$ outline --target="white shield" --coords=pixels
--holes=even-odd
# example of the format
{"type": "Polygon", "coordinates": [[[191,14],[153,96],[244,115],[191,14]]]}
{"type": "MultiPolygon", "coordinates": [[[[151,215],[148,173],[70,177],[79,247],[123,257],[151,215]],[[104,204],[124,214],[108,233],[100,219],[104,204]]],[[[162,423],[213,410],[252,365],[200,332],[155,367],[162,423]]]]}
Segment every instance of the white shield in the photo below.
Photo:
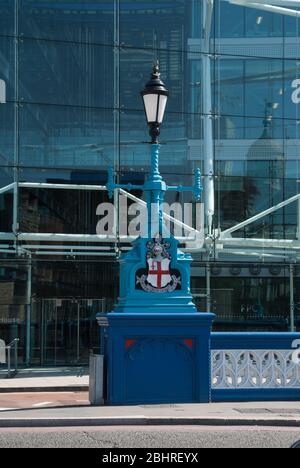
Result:
{"type": "Polygon", "coordinates": [[[172,281],[170,270],[170,259],[163,259],[162,261],[158,261],[154,259],[149,259],[148,262],[149,267],[149,271],[147,279],[148,283],[153,287],[158,289],[162,289],[169,285],[172,281]]]}

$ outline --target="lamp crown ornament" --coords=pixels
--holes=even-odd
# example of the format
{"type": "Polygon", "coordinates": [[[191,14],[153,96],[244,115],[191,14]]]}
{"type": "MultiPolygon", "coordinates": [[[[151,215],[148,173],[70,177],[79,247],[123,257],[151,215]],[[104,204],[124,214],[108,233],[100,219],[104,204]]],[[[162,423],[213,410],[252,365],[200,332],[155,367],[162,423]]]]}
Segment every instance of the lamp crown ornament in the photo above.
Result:
{"type": "Polygon", "coordinates": [[[153,76],[158,76],[156,77],[160,78],[161,73],[160,75],[159,65],[159,61],[157,60],[154,65],[153,68],[153,76]]]}
{"type": "Polygon", "coordinates": [[[150,79],[145,86],[144,90],[141,93],[142,97],[146,94],[156,93],[159,92],[167,96],[169,96],[169,92],[160,77],[161,77],[159,61],[156,61],[156,62],[153,67],[152,74],[150,79]]]}

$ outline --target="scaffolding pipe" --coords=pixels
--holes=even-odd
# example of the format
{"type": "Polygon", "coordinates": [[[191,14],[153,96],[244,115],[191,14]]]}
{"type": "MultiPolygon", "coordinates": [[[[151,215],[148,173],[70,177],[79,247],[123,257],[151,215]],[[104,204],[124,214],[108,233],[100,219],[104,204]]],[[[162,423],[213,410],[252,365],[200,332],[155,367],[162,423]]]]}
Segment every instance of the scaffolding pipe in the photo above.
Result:
{"type": "Polygon", "coordinates": [[[250,247],[268,248],[272,248],[276,249],[278,248],[283,249],[285,248],[300,249],[300,241],[296,240],[291,240],[263,239],[231,238],[226,239],[222,239],[218,240],[218,243],[223,244],[227,246],[238,246],[252,248],[250,247]]]}
{"type": "Polygon", "coordinates": [[[66,190],[70,190],[91,191],[105,191],[107,190],[106,186],[88,185],[65,184],[39,183],[19,182],[19,187],[22,188],[30,188],[45,189],[66,190]]]}
{"type": "Polygon", "coordinates": [[[17,251],[15,250],[9,249],[11,250],[6,249],[8,250],[4,249],[0,249],[0,253],[8,254],[13,255],[11,254],[16,255],[17,251]]]}
{"type": "Polygon", "coordinates": [[[237,251],[224,250],[220,252],[220,255],[233,255],[251,257],[268,258],[285,260],[290,257],[288,256],[281,255],[279,254],[270,254],[257,252],[253,252],[237,251]]]}
{"type": "MultiPolygon", "coordinates": [[[[188,225],[179,220],[178,220],[164,212],[163,213],[164,219],[168,220],[179,226],[192,233],[200,234],[200,232],[188,225]]],[[[119,189],[121,194],[125,196],[135,202],[139,204],[140,206],[147,207],[147,203],[139,198],[124,190],[123,189],[119,189]]]]}
{"type": "MultiPolygon", "coordinates": [[[[58,256],[74,256],[72,257],[81,256],[116,256],[116,252],[108,252],[106,251],[102,252],[98,250],[94,251],[60,251],[56,252],[52,250],[52,251],[25,252],[30,256],[32,255],[39,256],[45,255],[58,256]]],[[[17,250],[8,250],[2,249],[1,248],[0,253],[15,255],[19,254],[18,253],[17,250]]]]}
{"type": "Polygon", "coordinates": [[[18,235],[18,231],[19,227],[18,220],[18,183],[14,183],[13,192],[13,219],[12,232],[14,233],[15,237],[15,242],[16,240],[16,236],[18,235]]]}
{"type": "Polygon", "coordinates": [[[240,230],[249,225],[273,213],[278,210],[283,208],[299,200],[300,198],[300,194],[297,194],[289,199],[274,206],[244,221],[233,227],[222,232],[220,238],[221,240],[225,237],[232,234],[233,233],[240,230]]]}
{"type": "Polygon", "coordinates": [[[27,290],[26,313],[26,355],[25,360],[27,368],[30,364],[31,360],[31,316],[32,294],[32,262],[31,253],[28,258],[28,262],[27,283],[27,290]]]}
{"type": "Polygon", "coordinates": [[[14,189],[15,183],[13,183],[9,185],[4,187],[0,188],[0,195],[5,193],[14,189]]]}
{"type": "MultiPolygon", "coordinates": [[[[94,243],[100,242],[115,243],[117,239],[113,236],[107,235],[95,235],[73,234],[44,233],[21,233],[17,236],[19,241],[30,241],[43,242],[47,241],[54,242],[77,242],[94,243]]],[[[0,233],[0,240],[14,240],[15,238],[14,234],[10,233],[0,233]]],[[[123,236],[119,238],[121,242],[133,242],[137,237],[123,236]]],[[[39,246],[37,244],[37,249],[39,246]]]]}
{"type": "Polygon", "coordinates": [[[294,292],[294,265],[292,264],[290,264],[290,329],[291,333],[294,333],[296,331],[295,322],[295,311],[294,292]]]}
{"type": "MultiPolygon", "coordinates": [[[[95,243],[99,242],[110,243],[114,243],[118,242],[123,243],[131,243],[135,241],[139,236],[121,236],[117,239],[114,235],[98,235],[68,234],[46,233],[20,233],[18,236],[18,240],[21,241],[52,242],[74,242],[95,243]]],[[[11,233],[6,233],[0,232],[0,240],[5,240],[12,241],[15,239],[15,235],[11,233]]],[[[186,242],[190,243],[194,239],[183,236],[176,236],[176,239],[183,243],[186,242]]],[[[38,248],[41,246],[37,245],[36,247],[38,248]]],[[[24,247],[26,248],[26,244],[24,247]]]]}
{"type": "Polygon", "coordinates": [[[205,180],[204,184],[205,188],[204,194],[205,198],[205,211],[207,223],[207,232],[208,236],[212,236],[213,228],[213,218],[215,211],[214,177],[214,156],[213,133],[213,112],[212,105],[211,72],[210,38],[211,34],[212,19],[214,4],[214,0],[203,0],[203,22],[202,26],[203,32],[203,43],[202,66],[202,90],[203,112],[203,127],[204,149],[204,170],[205,180]]]}
{"type": "Polygon", "coordinates": [[[26,243],[26,249],[30,250],[34,249],[45,250],[64,250],[64,251],[68,250],[72,251],[76,250],[87,251],[93,250],[98,251],[110,251],[112,247],[102,246],[98,246],[100,247],[94,246],[88,246],[60,245],[44,245],[46,244],[40,245],[27,245],[26,243]]]}
{"type": "Polygon", "coordinates": [[[212,312],[211,307],[211,284],[211,265],[208,261],[207,263],[206,274],[206,295],[207,299],[206,304],[206,308],[207,312],[212,312]]]}
{"type": "Polygon", "coordinates": [[[38,256],[66,256],[74,257],[81,256],[87,256],[111,257],[115,257],[117,253],[109,252],[65,252],[63,251],[59,252],[47,251],[44,251],[40,252],[35,252],[35,255],[38,256]]]}
{"type": "Polygon", "coordinates": [[[276,6],[266,3],[265,4],[259,3],[253,3],[255,2],[250,3],[244,0],[229,0],[229,3],[239,6],[251,8],[269,12],[274,13],[281,14],[298,18],[300,18],[300,12],[296,10],[292,10],[284,7],[276,6]]]}
{"type": "MultiPolygon", "coordinates": [[[[265,4],[277,6],[284,6],[285,8],[292,7],[299,7],[300,9],[300,0],[247,0],[251,3],[260,4],[265,4]]],[[[247,6],[245,3],[245,7],[247,6]]]]}

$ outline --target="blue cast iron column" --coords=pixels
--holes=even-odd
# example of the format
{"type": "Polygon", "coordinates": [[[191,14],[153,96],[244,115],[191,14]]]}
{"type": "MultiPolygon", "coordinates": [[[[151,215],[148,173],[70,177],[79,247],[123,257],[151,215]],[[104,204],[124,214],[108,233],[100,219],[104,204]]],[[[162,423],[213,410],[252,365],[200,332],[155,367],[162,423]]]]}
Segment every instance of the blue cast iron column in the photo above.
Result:
{"type": "Polygon", "coordinates": [[[148,237],[153,238],[158,235],[159,236],[163,236],[163,205],[167,188],[166,183],[164,182],[159,170],[159,164],[160,144],[151,144],[151,171],[148,179],[144,186],[144,191],[146,192],[148,217],[148,237]]]}

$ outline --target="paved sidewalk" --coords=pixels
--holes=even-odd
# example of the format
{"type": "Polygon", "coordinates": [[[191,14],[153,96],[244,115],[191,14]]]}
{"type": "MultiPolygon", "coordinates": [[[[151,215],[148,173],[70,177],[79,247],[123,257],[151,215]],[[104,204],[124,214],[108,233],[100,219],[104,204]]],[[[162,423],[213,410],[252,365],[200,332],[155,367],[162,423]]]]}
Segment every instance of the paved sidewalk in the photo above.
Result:
{"type": "MultiPolygon", "coordinates": [[[[0,427],[60,427],[83,426],[125,426],[168,425],[249,426],[298,427],[300,433],[300,402],[224,403],[216,403],[208,405],[193,404],[155,405],[112,407],[90,407],[87,400],[84,404],[76,400],[76,406],[71,406],[74,398],[67,395],[54,397],[50,397],[46,392],[88,392],[89,378],[87,369],[80,367],[76,368],[42,369],[32,369],[22,370],[14,379],[0,379],[0,401],[2,393],[2,404],[0,404],[0,427]],[[37,403],[32,405],[42,407],[22,406],[21,399],[28,398],[28,402],[37,399],[37,403]],[[20,401],[20,407],[10,406],[5,403],[14,400],[20,401]],[[61,402],[57,405],[51,404],[51,400],[61,402]],[[21,393],[29,395],[23,397],[21,393]]],[[[85,400],[89,399],[86,393],[85,400]]]]}
{"type": "Polygon", "coordinates": [[[185,405],[157,405],[114,407],[95,407],[87,406],[77,407],[45,408],[22,410],[6,410],[0,412],[0,427],[54,427],[97,426],[152,426],[156,425],[175,426],[199,425],[206,426],[255,426],[288,427],[299,427],[300,434],[300,407],[299,402],[277,403],[221,403],[206,405],[195,404],[185,405]]]}
{"type": "Polygon", "coordinates": [[[0,379],[0,393],[23,392],[32,392],[49,391],[53,392],[58,391],[81,391],[88,390],[89,380],[88,369],[80,367],[74,368],[32,369],[21,370],[13,379],[0,379]]]}

